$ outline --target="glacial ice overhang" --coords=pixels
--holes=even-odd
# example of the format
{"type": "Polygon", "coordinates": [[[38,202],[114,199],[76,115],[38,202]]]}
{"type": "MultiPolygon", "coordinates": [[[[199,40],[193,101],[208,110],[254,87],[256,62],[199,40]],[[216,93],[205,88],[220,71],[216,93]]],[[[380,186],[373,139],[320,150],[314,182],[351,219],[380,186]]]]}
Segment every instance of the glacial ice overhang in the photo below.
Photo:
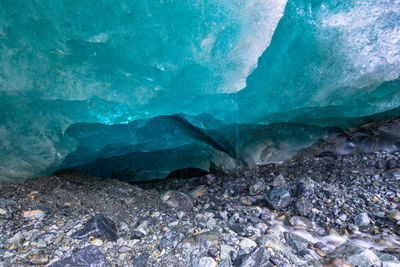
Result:
{"type": "Polygon", "coordinates": [[[258,164],[285,159],[303,148],[336,132],[373,119],[400,115],[400,0],[367,1],[265,0],[234,1],[230,0],[160,0],[112,1],[108,0],[84,1],[71,0],[47,1],[1,0],[0,5],[0,182],[5,183],[45,174],[57,169],[74,167],[97,175],[128,180],[162,178],[172,170],[187,167],[209,168],[210,164],[224,169],[246,164],[258,164]]]}

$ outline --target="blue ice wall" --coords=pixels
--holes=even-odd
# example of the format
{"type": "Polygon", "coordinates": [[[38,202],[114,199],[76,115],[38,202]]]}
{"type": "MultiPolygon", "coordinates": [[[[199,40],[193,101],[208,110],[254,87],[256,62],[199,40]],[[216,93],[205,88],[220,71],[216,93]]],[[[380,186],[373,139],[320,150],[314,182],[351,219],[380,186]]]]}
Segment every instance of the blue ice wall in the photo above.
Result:
{"type": "Polygon", "coordinates": [[[108,0],[86,1],[65,0],[51,1],[0,0],[0,179],[2,183],[24,179],[44,174],[59,168],[73,167],[105,177],[116,177],[127,180],[162,178],[172,170],[187,167],[210,168],[211,161],[220,168],[233,168],[239,165],[264,163],[283,159],[337,131],[366,121],[367,116],[379,113],[397,115],[400,93],[400,0],[356,1],[257,0],[241,1],[215,0],[112,1],[108,0]]]}

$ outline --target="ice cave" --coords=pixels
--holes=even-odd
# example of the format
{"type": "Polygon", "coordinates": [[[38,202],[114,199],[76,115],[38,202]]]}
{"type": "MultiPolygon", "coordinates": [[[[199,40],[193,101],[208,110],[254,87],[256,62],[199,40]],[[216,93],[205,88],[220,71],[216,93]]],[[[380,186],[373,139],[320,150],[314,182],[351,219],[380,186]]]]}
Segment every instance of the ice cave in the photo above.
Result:
{"type": "Polygon", "coordinates": [[[303,148],[328,137],[333,133],[372,120],[371,116],[388,112],[384,117],[398,115],[400,88],[400,7],[398,1],[304,1],[264,0],[232,1],[45,1],[2,1],[0,11],[1,78],[0,175],[2,183],[44,175],[60,168],[77,168],[103,176],[115,175],[129,181],[163,178],[174,169],[190,167],[209,169],[211,162],[224,169],[246,164],[263,164],[288,158],[303,148]],[[105,167],[102,161],[110,162],[105,167]]]}
{"type": "MultiPolygon", "coordinates": [[[[330,259],[346,259],[345,263],[332,262],[325,266],[400,266],[394,255],[400,255],[400,215],[397,202],[400,197],[400,118],[400,0],[88,0],[0,0],[0,189],[13,184],[38,183],[37,177],[56,177],[75,172],[86,177],[100,177],[98,184],[110,179],[137,186],[144,190],[153,182],[181,178],[186,178],[183,183],[190,187],[190,179],[197,177],[210,187],[218,177],[229,173],[236,177],[232,183],[223,182],[227,196],[229,185],[239,195],[243,193],[237,184],[252,173],[271,180],[271,188],[280,188],[275,192],[268,191],[268,181],[251,185],[248,203],[255,204],[261,191],[269,209],[290,209],[283,195],[290,194],[290,203],[311,181],[290,188],[288,180],[293,179],[297,183],[315,170],[334,184],[340,183],[330,175],[347,170],[352,180],[368,168],[376,168],[366,181],[355,184],[354,188],[381,180],[379,187],[387,182],[387,203],[374,193],[372,202],[386,203],[378,215],[360,213],[353,223],[359,228],[377,226],[380,219],[390,216],[393,249],[383,256],[368,251],[347,256],[348,248],[330,259]],[[290,162],[298,159],[302,161],[303,174],[296,174],[290,162]],[[358,160],[367,166],[356,170],[347,167],[358,160]],[[300,156],[319,162],[309,165],[300,156]],[[282,196],[279,205],[267,202],[282,196]],[[371,264],[354,260],[369,258],[371,264]]],[[[236,266],[314,266],[307,257],[323,264],[317,257],[330,253],[319,247],[317,254],[296,255],[281,264],[270,257],[264,262],[260,259],[269,253],[265,248],[280,246],[275,241],[255,250],[256,239],[248,241],[250,249],[245,248],[244,239],[239,239],[240,247],[227,263],[236,266]]],[[[190,258],[191,267],[223,266],[222,248],[217,248],[219,254],[190,258]]],[[[95,247],[62,256],[83,257],[79,263],[66,261],[51,266],[84,266],[85,253],[98,253],[95,247]]],[[[170,258],[160,265],[148,255],[144,265],[139,265],[143,254],[134,254],[139,266],[173,266],[170,258]]],[[[91,233],[102,225],[113,228],[110,219],[96,215],[92,218],[95,222],[91,233]]],[[[3,200],[0,193],[0,219],[8,220],[8,199],[3,200]]],[[[183,199],[186,204],[194,201],[173,193],[161,199],[183,199]]],[[[5,266],[18,266],[17,260],[9,256],[4,261],[5,266]]],[[[0,244],[0,267],[5,254],[9,248],[0,244]]],[[[345,224],[346,211],[338,211],[335,215],[345,224]]],[[[149,228],[155,222],[141,221],[142,228],[149,228]]],[[[117,239],[114,234],[104,234],[105,239],[117,239]]],[[[182,259],[177,266],[190,266],[182,259]]],[[[8,225],[0,221],[0,231],[8,225]]],[[[174,244],[174,236],[164,239],[174,244]]],[[[137,230],[137,237],[148,231],[137,230]]],[[[94,266],[108,266],[105,260],[99,264],[94,266]]],[[[299,212],[306,218],[311,212],[299,212]]],[[[129,264],[122,260],[116,266],[129,264]]]]}

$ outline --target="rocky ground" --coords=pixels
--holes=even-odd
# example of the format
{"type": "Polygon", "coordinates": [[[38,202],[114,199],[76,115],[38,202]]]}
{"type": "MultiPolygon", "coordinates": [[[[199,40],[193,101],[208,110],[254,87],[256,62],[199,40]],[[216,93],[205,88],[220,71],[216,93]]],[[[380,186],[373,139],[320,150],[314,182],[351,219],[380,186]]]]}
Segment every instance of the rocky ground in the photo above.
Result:
{"type": "Polygon", "coordinates": [[[73,171],[62,171],[50,176],[0,188],[0,266],[23,266],[36,265],[59,266],[191,266],[195,267],[229,266],[400,266],[400,168],[400,153],[378,153],[337,157],[302,156],[283,163],[241,169],[231,173],[209,174],[200,178],[172,179],[150,183],[132,184],[124,183],[117,180],[103,180],[73,171]]]}

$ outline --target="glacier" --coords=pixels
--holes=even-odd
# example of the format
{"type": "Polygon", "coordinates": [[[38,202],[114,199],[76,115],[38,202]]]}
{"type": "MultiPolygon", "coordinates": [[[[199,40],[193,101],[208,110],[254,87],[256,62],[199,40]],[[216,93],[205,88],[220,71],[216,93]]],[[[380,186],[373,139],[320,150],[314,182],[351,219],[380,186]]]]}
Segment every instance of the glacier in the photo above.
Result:
{"type": "Polygon", "coordinates": [[[281,161],[314,144],[344,130],[368,122],[400,115],[400,0],[363,1],[313,0],[250,0],[246,1],[204,0],[114,1],[110,0],[84,1],[70,0],[46,1],[0,0],[0,183],[9,183],[47,174],[61,168],[73,168],[103,177],[112,177],[130,181],[164,178],[173,170],[187,167],[231,169],[239,166],[281,161]]]}

